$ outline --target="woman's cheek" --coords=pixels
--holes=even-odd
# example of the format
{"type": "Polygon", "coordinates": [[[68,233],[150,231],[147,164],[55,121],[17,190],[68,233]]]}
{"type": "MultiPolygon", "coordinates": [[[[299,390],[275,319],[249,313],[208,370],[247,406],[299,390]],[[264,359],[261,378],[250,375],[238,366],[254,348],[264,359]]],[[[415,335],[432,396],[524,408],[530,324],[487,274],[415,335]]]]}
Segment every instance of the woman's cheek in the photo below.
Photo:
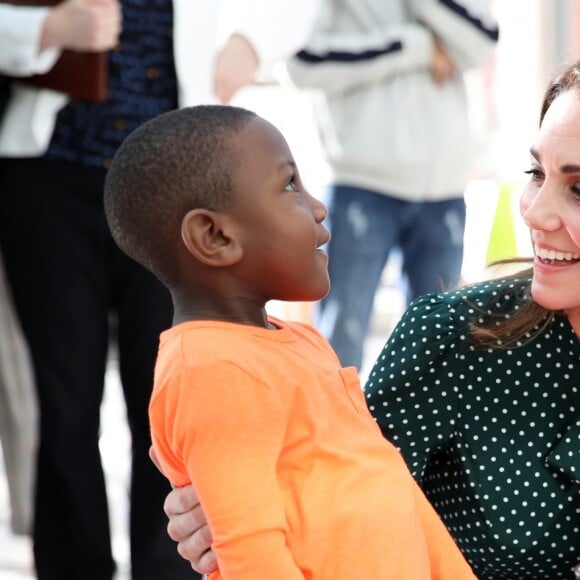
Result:
{"type": "Polygon", "coordinates": [[[571,224],[569,228],[569,234],[573,241],[576,246],[580,249],[580,209],[578,209],[578,212],[571,224]]]}
{"type": "Polygon", "coordinates": [[[530,197],[529,186],[527,186],[524,190],[520,197],[519,204],[519,208],[521,216],[524,217],[526,212],[529,207],[530,203],[530,197]]]}

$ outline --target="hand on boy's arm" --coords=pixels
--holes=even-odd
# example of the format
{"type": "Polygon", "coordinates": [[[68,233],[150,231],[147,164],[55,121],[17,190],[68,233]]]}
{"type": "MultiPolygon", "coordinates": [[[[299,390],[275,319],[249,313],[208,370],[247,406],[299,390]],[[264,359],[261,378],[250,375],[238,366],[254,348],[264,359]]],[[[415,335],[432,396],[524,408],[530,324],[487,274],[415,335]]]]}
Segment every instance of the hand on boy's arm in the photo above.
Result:
{"type": "Polygon", "coordinates": [[[167,497],[164,504],[164,510],[169,520],[167,530],[170,537],[177,542],[177,550],[181,557],[189,561],[193,569],[202,574],[209,574],[217,569],[217,560],[215,554],[211,551],[212,535],[192,485],[173,489],[167,497]]]}
{"type": "Polygon", "coordinates": [[[214,73],[214,92],[219,101],[223,104],[228,104],[239,90],[253,82],[259,67],[259,60],[256,52],[250,41],[240,34],[232,34],[225,45],[220,51],[217,57],[214,73]]]}
{"type": "MultiPolygon", "coordinates": [[[[164,503],[163,509],[169,520],[167,528],[168,535],[177,543],[177,550],[181,557],[189,561],[194,570],[202,574],[209,574],[217,569],[217,560],[215,554],[211,551],[212,535],[194,489],[191,485],[180,488],[174,488],[168,495],[164,503]]],[[[151,446],[149,453],[151,459],[161,472],[161,469],[153,448],[151,446]]]]}

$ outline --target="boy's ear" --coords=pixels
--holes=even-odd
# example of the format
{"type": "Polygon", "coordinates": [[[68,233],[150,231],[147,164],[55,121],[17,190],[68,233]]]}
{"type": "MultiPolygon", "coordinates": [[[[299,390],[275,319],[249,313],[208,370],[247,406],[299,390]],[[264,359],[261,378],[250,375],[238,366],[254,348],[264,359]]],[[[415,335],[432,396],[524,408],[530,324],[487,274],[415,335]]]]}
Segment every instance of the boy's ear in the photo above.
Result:
{"type": "Polygon", "coordinates": [[[217,267],[228,266],[235,264],[241,259],[243,252],[241,246],[233,234],[233,228],[229,227],[228,218],[223,214],[205,209],[196,209],[188,212],[182,220],[181,235],[184,244],[191,255],[204,264],[217,267]]]}

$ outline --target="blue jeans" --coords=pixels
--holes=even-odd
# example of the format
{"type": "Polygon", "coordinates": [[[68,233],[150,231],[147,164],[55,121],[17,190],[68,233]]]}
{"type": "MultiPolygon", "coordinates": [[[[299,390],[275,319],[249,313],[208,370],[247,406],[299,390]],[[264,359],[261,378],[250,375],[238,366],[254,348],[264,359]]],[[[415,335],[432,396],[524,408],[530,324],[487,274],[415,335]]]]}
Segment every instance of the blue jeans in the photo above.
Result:
{"type": "Polygon", "coordinates": [[[315,324],[331,343],[343,365],[361,368],[364,343],[367,333],[375,295],[391,250],[398,247],[402,256],[402,270],[407,282],[407,302],[425,293],[452,288],[459,282],[463,256],[463,237],[465,226],[466,211],[463,197],[435,202],[410,202],[354,187],[336,186],[329,189],[326,201],[329,211],[329,225],[332,235],[328,247],[331,288],[329,293],[316,309],[315,324]]]}

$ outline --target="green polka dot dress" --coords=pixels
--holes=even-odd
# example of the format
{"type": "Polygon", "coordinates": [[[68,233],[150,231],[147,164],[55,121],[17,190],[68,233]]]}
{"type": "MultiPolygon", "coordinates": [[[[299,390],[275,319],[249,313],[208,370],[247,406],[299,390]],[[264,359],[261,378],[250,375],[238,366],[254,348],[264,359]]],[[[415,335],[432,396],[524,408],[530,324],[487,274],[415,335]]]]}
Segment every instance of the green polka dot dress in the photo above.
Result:
{"type": "Polygon", "coordinates": [[[384,435],[400,449],[409,466],[480,579],[571,579],[580,555],[580,343],[566,317],[557,315],[550,327],[531,343],[504,350],[475,349],[468,335],[468,320],[480,315],[472,306],[509,315],[518,306],[513,292],[525,281],[503,281],[484,283],[458,291],[424,296],[415,301],[407,310],[377,360],[365,387],[368,404],[384,435]]]}

